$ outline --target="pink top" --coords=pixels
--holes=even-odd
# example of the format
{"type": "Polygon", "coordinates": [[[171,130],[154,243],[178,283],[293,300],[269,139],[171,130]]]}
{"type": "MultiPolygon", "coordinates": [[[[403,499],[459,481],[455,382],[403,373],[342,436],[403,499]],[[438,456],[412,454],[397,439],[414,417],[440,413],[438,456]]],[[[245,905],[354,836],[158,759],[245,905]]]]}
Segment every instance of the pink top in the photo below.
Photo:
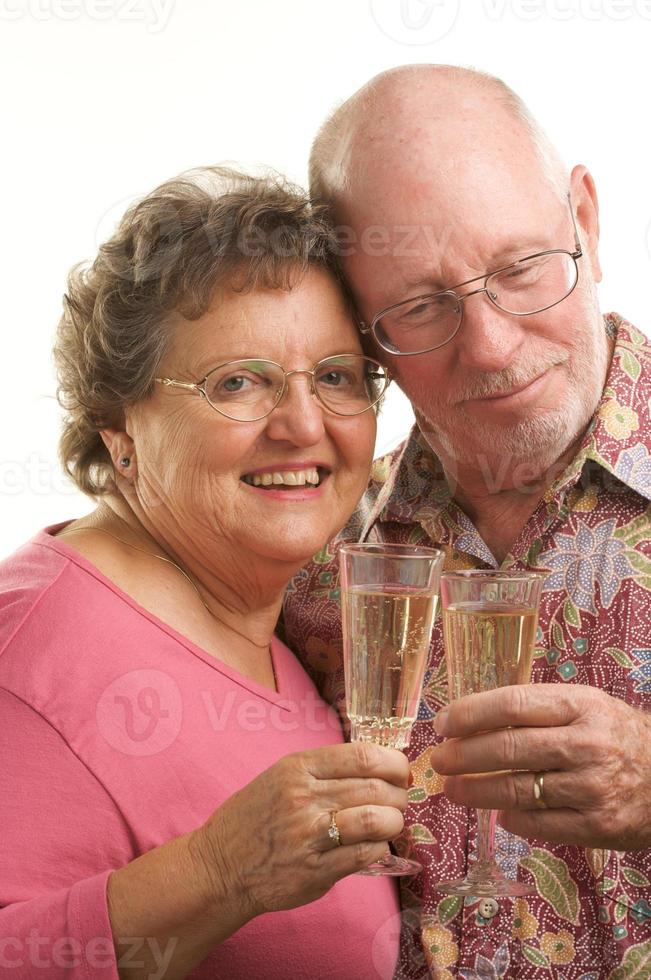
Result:
{"type": "MultiPolygon", "coordinates": [[[[196,828],[229,796],[287,753],[344,741],[336,715],[327,707],[291,651],[276,639],[271,646],[279,693],[250,680],[216,659],[138,605],[87,560],[51,534],[67,522],[44,529],[0,565],[0,974],[23,980],[37,975],[70,980],[118,980],[105,888],[110,872],[154,847],[196,828]]],[[[394,881],[353,875],[341,880],[321,899],[301,908],[258,916],[217,948],[190,976],[194,978],[336,978],[340,980],[390,978],[397,958],[400,917],[394,881]]],[[[138,943],[134,941],[130,959],[138,960],[138,943]]]]}

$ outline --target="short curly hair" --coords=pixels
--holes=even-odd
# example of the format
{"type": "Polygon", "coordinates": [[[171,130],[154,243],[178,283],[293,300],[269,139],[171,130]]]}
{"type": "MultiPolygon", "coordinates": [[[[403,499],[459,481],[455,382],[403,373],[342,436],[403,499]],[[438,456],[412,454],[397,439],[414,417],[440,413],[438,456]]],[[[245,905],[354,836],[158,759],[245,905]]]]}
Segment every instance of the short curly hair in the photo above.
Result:
{"type": "Polygon", "coordinates": [[[304,192],[277,174],[255,177],[225,166],[196,168],[166,182],[128,209],[113,236],[100,247],[94,262],[77,264],[70,273],[53,351],[58,381],[57,398],[65,413],[58,454],[65,471],[83,492],[94,498],[116,490],[113,464],[98,430],[120,425],[125,408],[151,396],[158,368],[171,342],[174,314],[193,321],[207,311],[216,288],[226,284],[245,292],[259,287],[289,289],[314,265],[332,272],[350,302],[339,267],[337,239],[324,206],[312,206],[304,192]]]}

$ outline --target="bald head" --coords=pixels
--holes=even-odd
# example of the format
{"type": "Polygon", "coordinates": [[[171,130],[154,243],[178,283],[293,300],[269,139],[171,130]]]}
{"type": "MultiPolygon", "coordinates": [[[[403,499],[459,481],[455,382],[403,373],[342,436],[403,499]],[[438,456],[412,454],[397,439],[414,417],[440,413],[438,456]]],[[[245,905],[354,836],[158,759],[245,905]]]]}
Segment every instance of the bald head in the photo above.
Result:
{"type": "Polygon", "coordinates": [[[412,402],[417,418],[432,447],[452,465],[462,460],[472,471],[488,452],[498,472],[501,457],[536,459],[536,466],[555,462],[584,428],[599,399],[604,384],[607,348],[594,285],[599,280],[597,199],[593,181],[585,166],[575,165],[571,174],[520,98],[499,79],[476,71],[437,64],[401,67],[375,77],[334,112],[316,137],[309,165],[312,195],[329,202],[342,234],[342,261],[361,321],[369,327],[371,340],[412,402]],[[431,347],[443,322],[457,330],[445,342],[431,347]],[[508,312],[515,293],[525,310],[508,312]],[[514,391],[512,401],[488,395],[514,391]],[[449,306],[451,292],[456,294],[454,310],[449,306]]]}
{"type": "MultiPolygon", "coordinates": [[[[310,189],[313,197],[332,202],[354,190],[359,178],[367,179],[376,161],[403,157],[418,143],[426,140],[446,151],[450,135],[455,134],[460,147],[468,144],[474,135],[486,137],[500,129],[492,121],[501,121],[501,127],[515,131],[534,159],[541,177],[561,200],[567,195],[569,175],[561,158],[522,100],[499,78],[479,71],[452,66],[424,64],[399,67],[377,75],[335,110],[322,126],[313,143],[309,166],[310,189]]],[[[494,148],[486,143],[486,153],[494,148]]]]}

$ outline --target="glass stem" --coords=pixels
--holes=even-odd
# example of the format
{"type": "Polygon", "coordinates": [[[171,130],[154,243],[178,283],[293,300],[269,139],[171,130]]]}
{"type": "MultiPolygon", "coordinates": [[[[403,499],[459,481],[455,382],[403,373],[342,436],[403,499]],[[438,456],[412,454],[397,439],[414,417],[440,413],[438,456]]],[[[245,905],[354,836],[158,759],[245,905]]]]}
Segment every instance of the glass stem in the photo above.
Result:
{"type": "Polygon", "coordinates": [[[495,830],[497,811],[484,809],[477,809],[477,823],[478,827],[477,838],[477,861],[482,864],[487,863],[494,863],[494,848],[495,830]]]}

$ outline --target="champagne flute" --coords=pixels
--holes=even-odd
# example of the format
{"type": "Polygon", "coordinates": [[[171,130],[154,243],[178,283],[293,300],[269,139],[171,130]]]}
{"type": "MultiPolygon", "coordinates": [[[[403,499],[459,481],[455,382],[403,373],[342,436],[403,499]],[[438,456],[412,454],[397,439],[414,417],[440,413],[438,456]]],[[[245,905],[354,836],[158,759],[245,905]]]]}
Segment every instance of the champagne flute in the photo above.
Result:
{"type": "MultiPolygon", "coordinates": [[[[450,701],[469,694],[509,685],[529,683],[542,585],[549,572],[522,570],[466,570],[444,573],[441,578],[441,595],[443,614],[443,630],[450,701]]],[[[499,896],[518,896],[531,893],[535,889],[525,883],[505,878],[495,860],[494,841],[496,811],[477,809],[477,859],[470,863],[465,878],[436,883],[437,890],[446,894],[482,897],[499,896]]]]}
{"type": "MultiPolygon", "coordinates": [[[[362,543],[343,545],[340,551],[340,563],[346,704],[351,730],[351,740],[371,741],[382,745],[401,749],[407,746],[418,711],[432,630],[438,607],[439,580],[444,556],[441,550],[406,544],[362,543]]],[[[411,875],[423,870],[418,862],[388,854],[359,873],[377,875],[411,875]]]]}

